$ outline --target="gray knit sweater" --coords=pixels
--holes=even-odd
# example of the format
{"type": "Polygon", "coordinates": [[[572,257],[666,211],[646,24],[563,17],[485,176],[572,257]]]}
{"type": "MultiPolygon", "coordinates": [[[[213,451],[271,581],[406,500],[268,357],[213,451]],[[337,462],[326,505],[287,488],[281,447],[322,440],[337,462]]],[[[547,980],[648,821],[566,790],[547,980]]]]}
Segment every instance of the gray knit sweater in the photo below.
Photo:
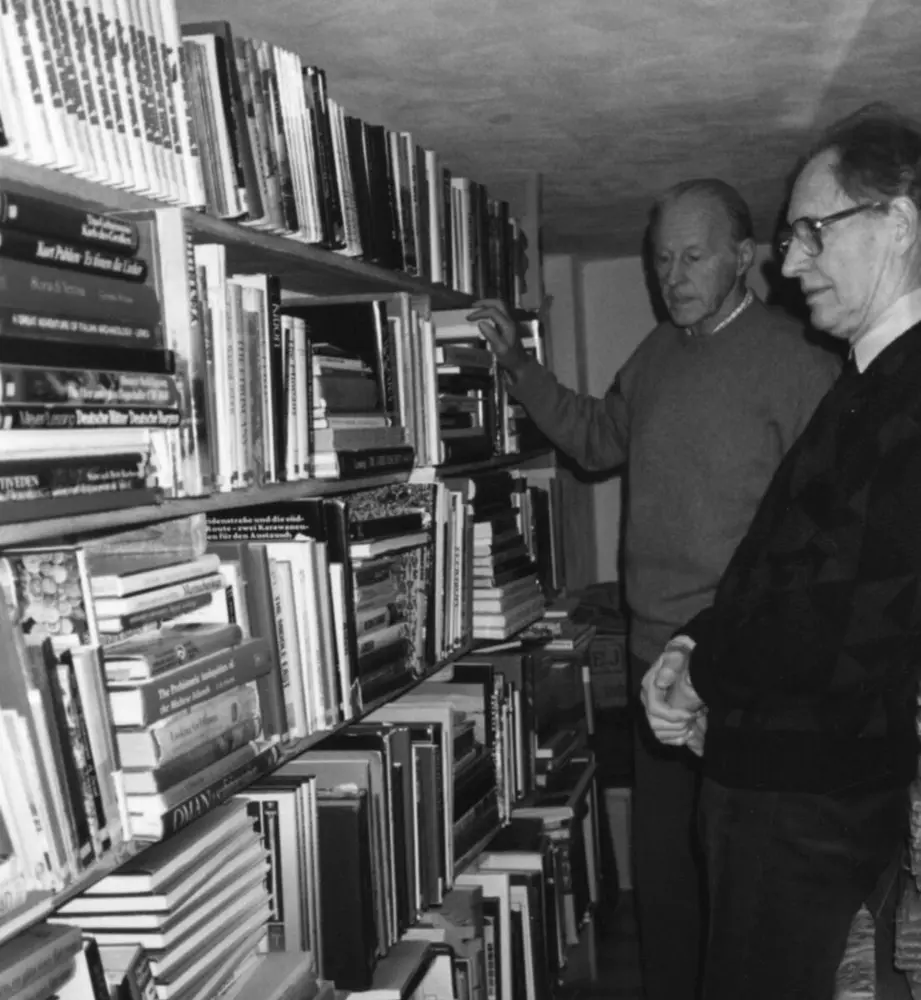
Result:
{"type": "Polygon", "coordinates": [[[734,321],[714,336],[693,337],[668,322],[658,325],[642,342],[617,375],[605,398],[598,399],[563,388],[550,372],[531,361],[510,389],[549,439],[588,470],[612,470],[626,463],[627,485],[625,554],[626,594],[632,616],[631,651],[644,661],[654,660],[674,631],[711,602],[719,578],[748,526],[778,464],[837,375],[840,365],[837,355],[806,340],[801,325],[756,300],[734,321]]]}

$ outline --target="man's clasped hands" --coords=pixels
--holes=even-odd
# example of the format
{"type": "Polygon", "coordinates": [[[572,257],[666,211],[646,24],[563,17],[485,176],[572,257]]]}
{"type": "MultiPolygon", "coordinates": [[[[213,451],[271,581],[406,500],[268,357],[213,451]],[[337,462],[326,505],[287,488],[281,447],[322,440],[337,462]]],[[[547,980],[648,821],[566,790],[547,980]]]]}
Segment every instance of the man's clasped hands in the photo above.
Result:
{"type": "Polygon", "coordinates": [[[663,652],[648,670],[642,681],[641,698],[653,733],[662,744],[673,746],[686,746],[698,756],[702,756],[707,724],[707,709],[690,682],[689,669],[694,643],[688,637],[680,636],[668,642],[663,652]]]}

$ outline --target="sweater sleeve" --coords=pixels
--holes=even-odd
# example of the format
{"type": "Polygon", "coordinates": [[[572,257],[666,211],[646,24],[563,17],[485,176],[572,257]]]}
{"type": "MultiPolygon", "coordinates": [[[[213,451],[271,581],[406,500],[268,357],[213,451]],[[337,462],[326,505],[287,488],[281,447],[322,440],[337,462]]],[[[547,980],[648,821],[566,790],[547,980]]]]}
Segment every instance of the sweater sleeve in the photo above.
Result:
{"type": "Polygon", "coordinates": [[[586,469],[595,471],[613,469],[626,461],[628,437],[628,407],[617,377],[603,399],[581,394],[562,386],[549,370],[532,359],[509,385],[509,390],[525,408],[537,426],[550,441],[586,469]]]}

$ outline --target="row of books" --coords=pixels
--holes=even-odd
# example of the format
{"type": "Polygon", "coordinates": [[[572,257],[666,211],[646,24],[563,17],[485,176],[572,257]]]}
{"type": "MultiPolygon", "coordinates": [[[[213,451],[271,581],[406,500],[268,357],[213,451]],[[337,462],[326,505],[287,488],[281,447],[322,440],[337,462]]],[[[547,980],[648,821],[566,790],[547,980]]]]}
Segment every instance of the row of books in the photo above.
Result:
{"type": "MultiPolygon", "coordinates": [[[[460,311],[431,311],[425,298],[401,293],[285,303],[277,276],[235,273],[225,244],[193,244],[180,209],[153,210],[114,220],[17,189],[0,186],[0,365],[5,391],[0,404],[0,434],[11,458],[3,464],[0,494],[6,499],[34,500],[80,495],[117,507],[146,500],[140,493],[155,485],[168,496],[192,495],[311,478],[344,478],[484,460],[547,445],[518,405],[513,402],[479,331],[460,311]]],[[[538,320],[521,317],[531,330],[525,346],[541,361],[544,349],[538,320]]]]}
{"type": "MultiPolygon", "coordinates": [[[[17,903],[25,903],[29,892],[61,889],[132,840],[155,840],[180,828],[233,787],[275,766],[282,743],[330,730],[412,682],[427,667],[461,651],[480,635],[484,613],[497,629],[498,618],[475,605],[485,595],[501,602],[504,583],[483,574],[469,531],[505,503],[495,522],[517,538],[513,573],[544,602],[530,556],[516,524],[510,497],[526,483],[507,473],[493,473],[470,483],[400,484],[359,491],[342,498],[314,498],[168,522],[72,545],[9,549],[1,560],[11,642],[20,668],[10,700],[0,698],[10,724],[4,737],[29,768],[9,778],[0,811],[12,827],[19,816],[17,843],[26,857],[21,872],[46,871],[45,881],[24,880],[17,903]],[[31,813],[40,817],[41,836],[30,836],[31,813]]],[[[502,636],[520,619],[503,619],[502,636]]]]}
{"type": "Polygon", "coordinates": [[[451,173],[435,151],[421,147],[409,132],[392,131],[353,117],[328,96],[325,72],[280,46],[236,36],[226,21],[179,25],[173,0],[99,0],[70,9],[62,0],[52,0],[32,10],[24,3],[13,3],[0,28],[0,154],[175,204],[204,208],[211,213],[400,270],[467,293],[519,300],[523,288],[524,240],[506,202],[490,197],[484,185],[451,173]]]}
{"type": "MultiPolygon", "coordinates": [[[[95,1000],[87,985],[101,966],[108,981],[149,980],[160,997],[201,1000],[252,981],[263,951],[301,951],[312,958],[299,971],[315,987],[328,977],[340,988],[372,989],[400,941],[423,940],[453,945],[454,981],[468,984],[456,997],[475,997],[489,967],[503,972],[497,996],[509,995],[513,980],[528,983],[527,997],[536,999],[565,965],[567,949],[578,940],[583,916],[597,893],[597,850],[592,783],[595,765],[584,747],[561,767],[547,769],[541,754],[561,722],[559,666],[542,646],[532,645],[516,652],[472,654],[439,674],[238,793],[246,809],[220,805],[167,840],[133,858],[59,909],[51,923],[78,927],[87,938],[83,950],[69,938],[67,969],[33,963],[33,974],[78,977],[68,997],[95,1000]],[[458,909],[482,914],[452,929],[450,915],[458,909]],[[480,887],[483,903],[463,896],[463,888],[480,887]]],[[[27,935],[13,944],[27,950],[45,939],[27,935]]],[[[7,971],[0,950],[0,985],[7,971]]],[[[125,689],[111,689],[112,706],[125,689]]],[[[293,965],[277,974],[294,976],[293,965]]]]}
{"type": "Polygon", "coordinates": [[[405,941],[429,941],[450,945],[456,980],[468,984],[458,996],[479,997],[494,969],[494,995],[539,999],[563,968],[593,893],[595,847],[590,789],[595,767],[589,755],[571,761],[546,790],[536,788],[532,701],[536,652],[495,662],[472,655],[246,788],[230,803],[135,858],[62,907],[51,922],[75,926],[92,939],[108,965],[142,947],[159,996],[188,998],[211,996],[216,983],[246,976],[258,941],[267,952],[307,952],[315,977],[356,992],[375,988],[405,941]]]}

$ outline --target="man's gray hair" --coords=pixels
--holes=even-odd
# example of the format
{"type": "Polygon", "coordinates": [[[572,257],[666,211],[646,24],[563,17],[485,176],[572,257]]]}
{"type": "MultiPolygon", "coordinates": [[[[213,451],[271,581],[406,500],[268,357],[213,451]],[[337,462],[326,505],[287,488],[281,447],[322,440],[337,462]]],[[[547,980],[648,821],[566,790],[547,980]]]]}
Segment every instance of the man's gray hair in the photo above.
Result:
{"type": "Polygon", "coordinates": [[[890,202],[894,197],[907,196],[921,209],[921,125],[887,103],[878,102],[866,105],[830,126],[805,157],[802,165],[822,153],[831,150],[837,152],[837,160],[832,169],[837,181],[846,194],[855,202],[872,201],[890,202]]]}
{"type": "Polygon", "coordinates": [[[745,200],[733,186],[717,178],[696,178],[677,183],[658,196],[651,207],[649,218],[649,231],[654,233],[664,208],[685,195],[701,195],[711,198],[723,207],[731,224],[732,237],[737,244],[744,240],[754,239],[754,228],[750,210],[745,200]]]}

